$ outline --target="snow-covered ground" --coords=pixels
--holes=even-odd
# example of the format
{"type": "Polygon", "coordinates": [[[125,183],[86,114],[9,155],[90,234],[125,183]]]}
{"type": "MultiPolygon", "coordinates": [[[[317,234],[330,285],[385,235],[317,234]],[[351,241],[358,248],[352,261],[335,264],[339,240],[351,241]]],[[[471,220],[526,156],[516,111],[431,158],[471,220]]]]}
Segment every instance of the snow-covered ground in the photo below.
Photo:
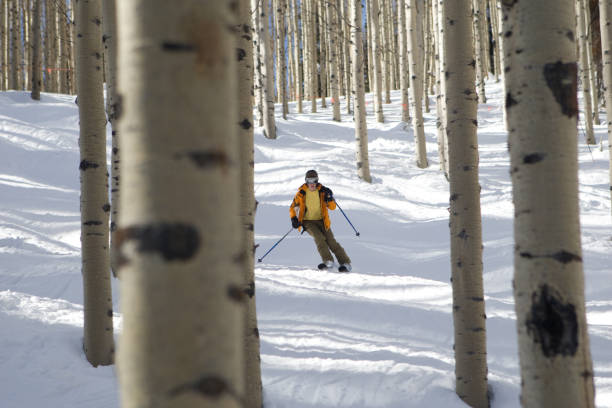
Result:
{"type": "MultiPolygon", "coordinates": [[[[372,185],[359,180],[356,175],[354,130],[343,106],[342,123],[332,122],[330,107],[311,114],[307,102],[304,114],[295,114],[295,104],[287,121],[277,116],[278,140],[266,140],[258,128],[255,137],[255,192],[259,203],[256,220],[257,258],[290,229],[288,206],[308,169],[317,168],[322,183],[332,188],[338,203],[360,233],[358,237],[338,209],[331,214],[333,231],[352,259],[353,273],[343,274],[316,270],[319,260],[312,238],[294,231],[256,267],[257,295],[265,402],[266,408],[337,407],[465,407],[455,395],[448,224],[448,184],[439,170],[434,111],[425,114],[429,169],[416,168],[413,132],[400,122],[400,95],[394,92],[391,105],[385,105],[385,124],[376,124],[368,95],[369,151],[372,185]]],[[[0,407],[119,407],[118,389],[114,367],[91,367],[84,358],[81,348],[83,306],[79,253],[78,112],[72,96],[43,94],[41,102],[33,102],[25,92],[4,92],[0,94],[0,325],[0,407]]],[[[484,249],[484,278],[486,299],[489,381],[494,396],[492,407],[519,407],[519,377],[515,321],[511,283],[513,271],[512,192],[502,110],[503,93],[499,84],[489,82],[487,87],[489,102],[479,106],[480,175],[484,249]]],[[[612,280],[609,273],[612,245],[606,129],[597,125],[597,139],[604,138],[604,151],[579,141],[581,212],[587,308],[598,407],[612,407],[612,280]]],[[[113,281],[116,333],[121,331],[119,284],[113,281]]]]}

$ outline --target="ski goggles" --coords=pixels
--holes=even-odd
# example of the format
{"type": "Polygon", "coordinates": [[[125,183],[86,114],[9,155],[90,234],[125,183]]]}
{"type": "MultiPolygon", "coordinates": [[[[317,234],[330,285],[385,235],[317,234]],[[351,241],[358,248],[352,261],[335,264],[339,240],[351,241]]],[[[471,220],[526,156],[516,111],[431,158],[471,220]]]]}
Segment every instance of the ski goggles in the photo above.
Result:
{"type": "Polygon", "coordinates": [[[310,178],[306,178],[305,180],[307,184],[316,184],[318,182],[318,178],[316,177],[308,177],[310,178]]]}

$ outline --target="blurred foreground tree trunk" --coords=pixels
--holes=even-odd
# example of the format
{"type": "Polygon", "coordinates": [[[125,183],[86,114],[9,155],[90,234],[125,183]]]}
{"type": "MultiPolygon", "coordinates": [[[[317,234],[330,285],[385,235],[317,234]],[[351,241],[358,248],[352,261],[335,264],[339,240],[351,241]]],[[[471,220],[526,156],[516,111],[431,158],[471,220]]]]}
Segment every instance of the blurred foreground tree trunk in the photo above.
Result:
{"type": "Polygon", "coordinates": [[[514,258],[514,291],[521,375],[521,402],[523,407],[594,407],[594,386],[585,308],[583,267],[580,233],[578,184],[577,135],[578,106],[577,93],[578,72],[576,55],[575,14],[574,3],[548,0],[533,2],[503,2],[506,104],[515,213],[514,222],[515,251],[514,258]]]}
{"type": "Polygon", "coordinates": [[[244,306],[241,240],[239,213],[238,101],[234,4],[230,1],[199,1],[134,0],[118,2],[119,58],[119,91],[123,98],[120,131],[122,189],[117,233],[124,322],[118,359],[122,407],[193,408],[235,408],[244,406],[244,306]]]}

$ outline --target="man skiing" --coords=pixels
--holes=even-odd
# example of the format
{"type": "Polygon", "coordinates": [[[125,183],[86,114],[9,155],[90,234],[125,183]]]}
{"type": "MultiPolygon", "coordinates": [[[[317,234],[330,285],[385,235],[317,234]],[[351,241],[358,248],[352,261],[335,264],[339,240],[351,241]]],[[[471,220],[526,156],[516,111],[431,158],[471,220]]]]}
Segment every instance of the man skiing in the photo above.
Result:
{"type": "Polygon", "coordinates": [[[351,269],[350,259],[340,244],[336,241],[330,227],[331,223],[327,210],[336,210],[336,204],[334,200],[332,191],[328,188],[318,183],[318,173],[314,170],[307,170],[305,177],[305,183],[299,188],[297,193],[294,198],[290,207],[290,215],[293,228],[299,228],[301,227],[313,237],[319,253],[323,262],[317,266],[320,269],[332,268],[334,261],[331,251],[334,253],[340,265],[338,269],[339,272],[349,272],[351,269]],[[296,213],[295,207],[299,208],[299,213],[296,213]]]}

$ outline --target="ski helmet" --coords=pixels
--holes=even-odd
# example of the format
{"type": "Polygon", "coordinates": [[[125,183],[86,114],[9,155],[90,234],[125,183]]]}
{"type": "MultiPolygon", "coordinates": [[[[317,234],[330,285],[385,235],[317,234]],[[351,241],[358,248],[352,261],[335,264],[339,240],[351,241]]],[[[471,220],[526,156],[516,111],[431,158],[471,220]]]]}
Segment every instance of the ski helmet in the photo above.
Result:
{"type": "Polygon", "coordinates": [[[318,181],[318,175],[316,171],[314,170],[308,170],[306,173],[305,177],[305,181],[308,183],[317,183],[318,181]]]}

